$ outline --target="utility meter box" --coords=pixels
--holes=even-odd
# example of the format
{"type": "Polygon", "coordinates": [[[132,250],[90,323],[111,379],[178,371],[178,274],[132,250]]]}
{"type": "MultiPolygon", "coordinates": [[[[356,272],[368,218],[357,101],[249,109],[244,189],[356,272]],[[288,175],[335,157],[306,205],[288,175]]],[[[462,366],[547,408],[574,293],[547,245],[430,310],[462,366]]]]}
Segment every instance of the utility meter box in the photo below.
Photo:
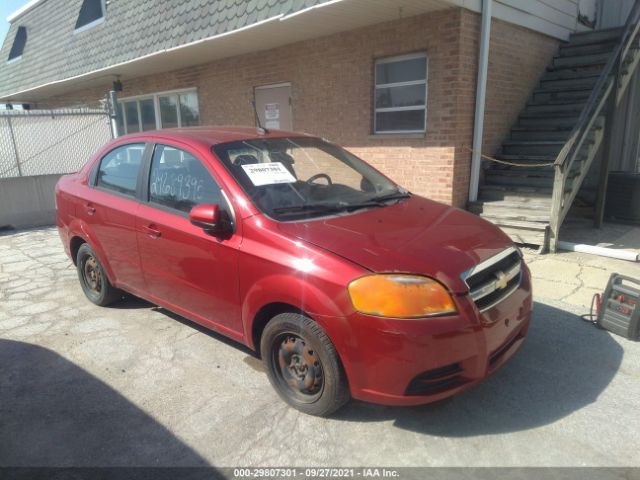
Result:
{"type": "Polygon", "coordinates": [[[601,301],[601,305],[597,320],[597,324],[603,328],[629,339],[637,341],[640,340],[640,280],[617,274],[612,274],[601,301]]]}

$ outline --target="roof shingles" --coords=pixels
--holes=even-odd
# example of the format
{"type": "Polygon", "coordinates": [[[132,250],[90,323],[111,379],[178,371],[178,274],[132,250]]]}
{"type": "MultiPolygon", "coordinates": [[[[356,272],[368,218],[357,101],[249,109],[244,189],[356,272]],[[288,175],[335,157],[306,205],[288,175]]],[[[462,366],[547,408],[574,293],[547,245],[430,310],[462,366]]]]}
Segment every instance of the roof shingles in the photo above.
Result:
{"type": "Polygon", "coordinates": [[[13,21],[0,51],[0,98],[49,83],[81,75],[167,49],[210,37],[280,15],[287,15],[329,0],[144,0],[120,0],[108,2],[105,22],[85,31],[74,33],[75,24],[83,0],[45,0],[13,21]],[[20,61],[6,63],[18,26],[27,26],[29,37],[20,61]]]}

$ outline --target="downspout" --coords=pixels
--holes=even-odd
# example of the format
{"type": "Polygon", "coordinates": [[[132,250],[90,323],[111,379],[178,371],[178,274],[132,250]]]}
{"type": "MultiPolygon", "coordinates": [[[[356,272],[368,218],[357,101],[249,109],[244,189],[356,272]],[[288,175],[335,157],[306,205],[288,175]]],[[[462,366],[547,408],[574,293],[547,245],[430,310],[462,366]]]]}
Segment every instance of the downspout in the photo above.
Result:
{"type": "Polygon", "coordinates": [[[492,0],[483,0],[482,13],[482,20],[477,79],[475,111],[473,146],[471,165],[469,191],[469,202],[477,201],[479,186],[481,163],[481,156],[483,137],[485,107],[486,95],[486,86],[487,82],[491,24],[492,14],[492,0]]]}

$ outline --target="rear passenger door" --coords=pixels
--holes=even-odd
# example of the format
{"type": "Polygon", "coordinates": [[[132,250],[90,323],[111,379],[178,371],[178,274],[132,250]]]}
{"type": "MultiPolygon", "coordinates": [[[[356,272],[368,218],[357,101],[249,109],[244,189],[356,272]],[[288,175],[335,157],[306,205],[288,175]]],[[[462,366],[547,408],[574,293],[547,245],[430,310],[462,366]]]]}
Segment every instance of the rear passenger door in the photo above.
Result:
{"type": "Polygon", "coordinates": [[[157,144],[151,158],[144,197],[146,202],[140,207],[136,224],[141,261],[147,290],[156,302],[186,316],[237,337],[242,334],[239,309],[237,267],[239,237],[233,233],[225,238],[215,236],[192,224],[188,217],[191,208],[198,204],[216,204],[232,218],[232,213],[219,184],[205,165],[191,150],[171,145],[157,144]]]}
{"type": "Polygon", "coordinates": [[[86,223],[99,244],[94,246],[103,263],[108,263],[113,273],[116,284],[134,292],[143,288],[144,284],[139,259],[135,225],[136,214],[140,204],[138,196],[142,180],[142,167],[146,147],[146,143],[133,143],[117,147],[106,154],[100,161],[90,179],[89,191],[76,209],[77,216],[86,223]]]}

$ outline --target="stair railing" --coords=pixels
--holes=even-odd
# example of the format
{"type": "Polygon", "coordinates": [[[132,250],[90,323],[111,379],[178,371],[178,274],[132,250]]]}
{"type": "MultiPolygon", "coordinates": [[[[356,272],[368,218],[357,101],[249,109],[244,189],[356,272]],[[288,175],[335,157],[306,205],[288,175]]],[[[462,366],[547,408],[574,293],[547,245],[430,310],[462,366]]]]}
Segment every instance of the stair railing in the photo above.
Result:
{"type": "MultiPolygon", "coordinates": [[[[605,66],[588,99],[580,115],[576,124],[566,142],[558,154],[554,163],[555,170],[550,218],[549,247],[552,252],[556,252],[559,230],[579,189],[589,169],[595,153],[580,165],[578,175],[572,182],[568,182],[569,174],[574,167],[585,142],[596,128],[602,128],[596,121],[608,104],[610,109],[608,113],[612,112],[619,101],[622,93],[620,78],[624,73],[630,75],[634,72],[623,72],[625,65],[632,63],[632,59],[635,54],[631,49],[640,31],[640,0],[636,0],[626,22],[623,32],[615,49],[605,66]]],[[[604,129],[610,129],[612,115],[608,115],[604,129]]]]}

